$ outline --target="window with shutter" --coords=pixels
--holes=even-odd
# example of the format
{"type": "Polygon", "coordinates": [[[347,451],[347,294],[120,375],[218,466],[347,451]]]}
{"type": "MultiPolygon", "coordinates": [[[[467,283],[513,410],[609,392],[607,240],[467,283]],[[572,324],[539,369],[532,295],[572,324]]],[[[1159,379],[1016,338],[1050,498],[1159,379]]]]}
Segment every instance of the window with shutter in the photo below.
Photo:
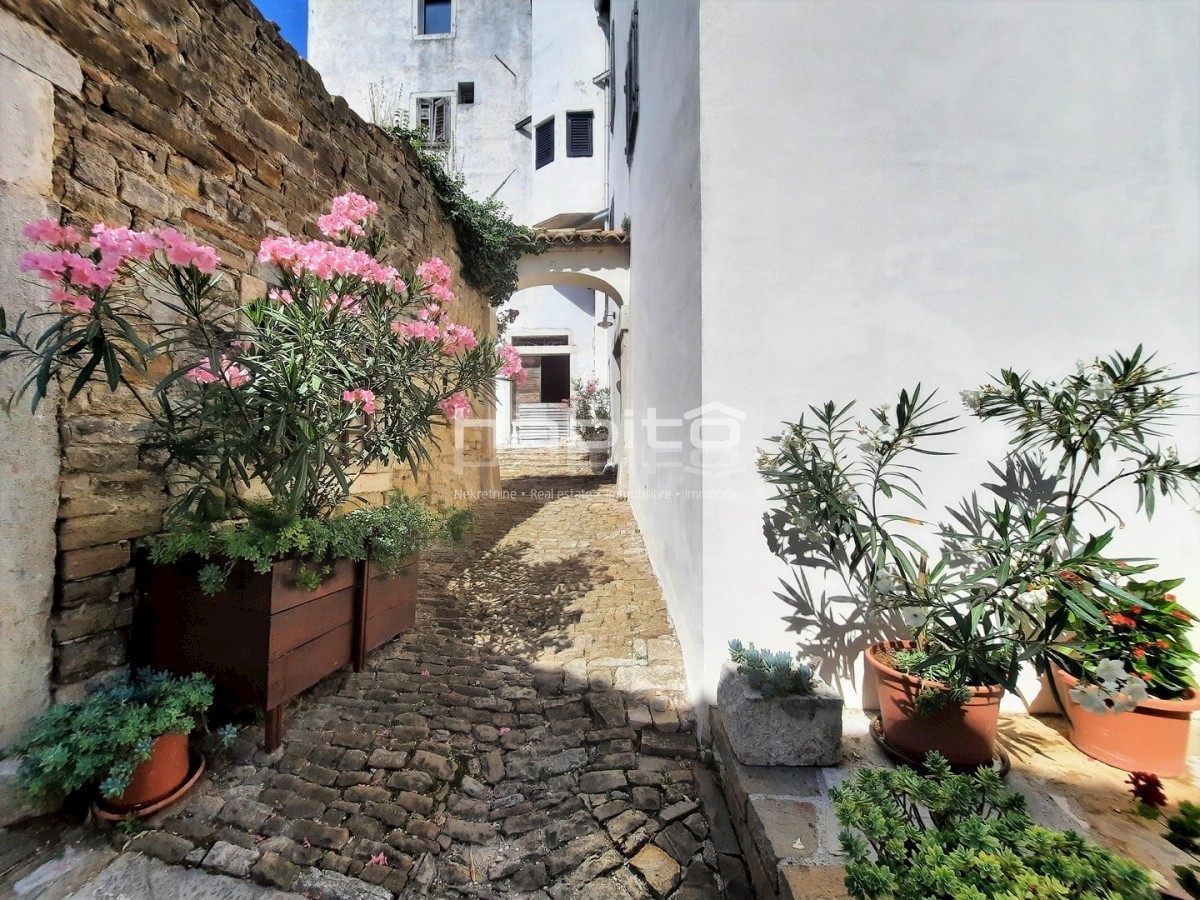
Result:
{"type": "Polygon", "coordinates": [[[535,168],[541,168],[554,160],[554,117],[546,120],[537,126],[535,132],[535,168]]]}
{"type": "Polygon", "coordinates": [[[568,112],[566,116],[567,126],[567,157],[591,157],[593,153],[593,127],[594,113],[590,111],[584,112],[568,112]]]}
{"type": "Polygon", "coordinates": [[[443,147],[449,145],[451,138],[451,132],[450,97],[445,97],[418,98],[418,111],[417,120],[418,126],[425,132],[427,145],[432,148],[443,147]]]}
{"type": "Polygon", "coordinates": [[[639,65],[638,54],[639,12],[635,3],[631,16],[628,44],[628,51],[625,75],[626,125],[626,151],[627,161],[631,161],[634,150],[639,113],[639,65]]]}

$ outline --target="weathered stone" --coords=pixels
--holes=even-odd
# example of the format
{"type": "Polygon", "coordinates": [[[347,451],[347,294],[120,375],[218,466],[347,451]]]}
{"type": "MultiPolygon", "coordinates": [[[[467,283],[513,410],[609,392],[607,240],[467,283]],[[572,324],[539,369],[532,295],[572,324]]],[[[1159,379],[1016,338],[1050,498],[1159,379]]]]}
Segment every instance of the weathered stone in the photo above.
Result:
{"type": "Polygon", "coordinates": [[[589,772],[582,775],[579,780],[579,790],[584,793],[603,793],[614,790],[625,788],[628,783],[624,772],[616,769],[611,771],[589,772]]]}
{"type": "Polygon", "coordinates": [[[251,870],[251,874],[259,880],[288,891],[292,890],[300,876],[300,868],[277,853],[271,852],[263,852],[262,856],[254,865],[251,870]]]}
{"type": "Polygon", "coordinates": [[[731,662],[726,662],[722,669],[718,691],[718,704],[728,740],[739,761],[746,765],[765,766],[816,766],[835,765],[841,761],[843,700],[825,682],[817,682],[814,695],[766,698],[751,688],[748,681],[731,662]]]}
{"type": "Polygon", "coordinates": [[[657,897],[661,898],[667,896],[680,882],[680,865],[661,849],[652,844],[647,844],[630,861],[630,865],[640,873],[657,897]]]}
{"type": "Polygon", "coordinates": [[[549,854],[546,858],[546,868],[551,875],[557,875],[569,869],[574,869],[581,865],[589,857],[598,855],[610,850],[612,845],[607,837],[603,833],[597,832],[590,835],[574,840],[562,848],[549,854]]]}
{"type": "Polygon", "coordinates": [[[313,845],[337,851],[343,847],[351,836],[346,828],[334,827],[311,821],[296,821],[285,830],[285,835],[301,843],[307,842],[313,845]]]}
{"type": "Polygon", "coordinates": [[[251,850],[245,849],[223,841],[217,841],[205,856],[202,865],[206,868],[221,872],[239,878],[248,876],[253,866],[259,859],[259,854],[251,850]]]}
{"type": "Polygon", "coordinates": [[[667,827],[655,837],[654,843],[672,856],[679,864],[686,864],[701,848],[700,842],[696,840],[693,834],[681,823],[677,822],[667,827]]]}
{"type": "Polygon", "coordinates": [[[273,810],[268,805],[252,800],[244,798],[234,798],[225,803],[218,815],[220,820],[250,831],[256,831],[260,829],[269,817],[273,814],[273,810]]]}
{"type": "Polygon", "coordinates": [[[691,734],[682,732],[670,733],[663,733],[648,729],[642,733],[641,752],[651,755],[666,757],[695,759],[698,755],[698,751],[695,736],[691,734]]]}
{"type": "Polygon", "coordinates": [[[187,856],[194,848],[191,842],[183,838],[161,831],[150,831],[138,835],[130,842],[129,849],[155,857],[171,864],[181,864],[187,856]]]}
{"type": "Polygon", "coordinates": [[[453,818],[448,818],[442,830],[453,839],[460,840],[475,844],[486,844],[496,836],[495,828],[489,823],[475,822],[469,822],[453,818]]]}

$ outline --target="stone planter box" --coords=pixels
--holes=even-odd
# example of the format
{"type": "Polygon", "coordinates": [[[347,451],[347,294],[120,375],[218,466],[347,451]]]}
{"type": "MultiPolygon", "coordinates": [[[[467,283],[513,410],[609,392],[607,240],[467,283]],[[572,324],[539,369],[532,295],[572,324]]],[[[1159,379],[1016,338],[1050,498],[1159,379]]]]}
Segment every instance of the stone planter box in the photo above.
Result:
{"type": "Polygon", "coordinates": [[[842,756],[842,724],[843,700],[831,687],[818,680],[814,695],[766,698],[751,688],[748,679],[738,673],[735,665],[727,660],[722,669],[717,695],[718,705],[731,748],[739,761],[745,765],[764,766],[828,766],[840,764],[842,756]]]}

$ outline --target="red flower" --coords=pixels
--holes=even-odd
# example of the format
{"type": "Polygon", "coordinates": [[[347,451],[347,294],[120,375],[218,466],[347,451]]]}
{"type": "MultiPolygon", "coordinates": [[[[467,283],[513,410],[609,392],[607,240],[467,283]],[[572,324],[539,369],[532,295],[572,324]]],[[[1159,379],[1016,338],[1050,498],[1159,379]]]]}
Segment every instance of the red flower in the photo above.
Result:
{"type": "Polygon", "coordinates": [[[1172,593],[1165,593],[1165,599],[1172,602],[1176,600],[1176,595],[1172,593]]]}
{"type": "Polygon", "coordinates": [[[1063,570],[1058,573],[1059,577],[1064,581],[1071,582],[1082,582],[1084,578],[1070,571],[1063,570]]]}
{"type": "Polygon", "coordinates": [[[1115,627],[1120,627],[1133,628],[1137,626],[1135,620],[1122,614],[1112,614],[1109,618],[1110,623],[1115,627]]]}
{"type": "Polygon", "coordinates": [[[1146,653],[1145,649],[1141,647],[1137,647],[1132,651],[1135,658],[1141,659],[1145,657],[1146,653]]]}
{"type": "Polygon", "coordinates": [[[1160,649],[1168,649],[1172,646],[1168,641],[1160,639],[1153,645],[1160,649]]]}
{"type": "Polygon", "coordinates": [[[1151,773],[1139,772],[1132,772],[1126,783],[1132,785],[1130,792],[1138,801],[1148,806],[1156,808],[1162,808],[1166,806],[1167,798],[1163,790],[1162,783],[1158,776],[1151,773]]]}
{"type": "Polygon", "coordinates": [[[1130,614],[1135,616],[1139,615],[1143,612],[1143,608],[1140,606],[1131,606],[1128,610],[1130,614]]]}
{"type": "Polygon", "coordinates": [[[1192,618],[1190,614],[1182,610],[1174,610],[1171,614],[1175,617],[1181,619],[1181,620],[1190,622],[1192,618]]]}

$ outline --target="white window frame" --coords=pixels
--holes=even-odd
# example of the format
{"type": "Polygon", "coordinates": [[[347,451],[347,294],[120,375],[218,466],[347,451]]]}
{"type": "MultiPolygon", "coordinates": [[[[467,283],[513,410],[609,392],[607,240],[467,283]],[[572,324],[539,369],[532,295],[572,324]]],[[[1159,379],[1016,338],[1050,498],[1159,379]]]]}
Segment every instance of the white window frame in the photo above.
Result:
{"type": "Polygon", "coordinates": [[[450,30],[448,32],[427,34],[422,31],[425,0],[412,0],[413,24],[413,38],[417,40],[427,40],[450,39],[454,37],[456,32],[458,7],[460,0],[450,0],[451,8],[450,30]]]}
{"type": "Polygon", "coordinates": [[[414,94],[413,123],[419,128],[423,127],[422,110],[423,105],[428,103],[432,112],[437,101],[444,101],[445,109],[444,129],[445,137],[444,141],[438,141],[432,127],[429,128],[428,135],[425,145],[427,149],[437,151],[448,151],[452,149],[454,140],[456,105],[454,93],[440,92],[414,94]]]}

